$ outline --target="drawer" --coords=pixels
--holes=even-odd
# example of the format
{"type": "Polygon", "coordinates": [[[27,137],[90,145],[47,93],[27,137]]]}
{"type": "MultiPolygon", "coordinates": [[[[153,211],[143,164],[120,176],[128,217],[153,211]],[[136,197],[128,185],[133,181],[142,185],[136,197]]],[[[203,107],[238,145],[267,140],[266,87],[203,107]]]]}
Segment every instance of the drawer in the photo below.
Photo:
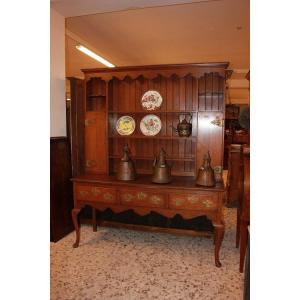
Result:
{"type": "Polygon", "coordinates": [[[120,190],[119,193],[119,197],[122,205],[134,206],[151,207],[161,207],[161,208],[166,206],[166,201],[167,197],[165,194],[157,193],[151,191],[143,190],[120,190]]]}
{"type": "Polygon", "coordinates": [[[169,208],[174,209],[198,210],[213,210],[217,208],[218,206],[218,195],[208,194],[190,194],[192,193],[181,194],[173,193],[175,194],[170,194],[169,207],[169,208]]]}
{"type": "Polygon", "coordinates": [[[107,188],[94,186],[84,185],[77,185],[76,188],[76,199],[79,200],[92,201],[106,203],[117,203],[116,190],[112,188],[107,188]]]}

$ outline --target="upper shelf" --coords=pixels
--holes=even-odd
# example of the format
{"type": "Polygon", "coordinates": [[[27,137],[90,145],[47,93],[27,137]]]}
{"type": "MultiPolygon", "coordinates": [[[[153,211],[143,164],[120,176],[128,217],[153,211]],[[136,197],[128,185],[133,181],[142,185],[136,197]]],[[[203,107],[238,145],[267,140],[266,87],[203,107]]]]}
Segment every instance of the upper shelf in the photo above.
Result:
{"type": "MultiPolygon", "coordinates": [[[[194,162],[195,160],[195,156],[192,156],[188,157],[168,157],[165,159],[172,161],[185,161],[194,162]]],[[[154,157],[152,156],[144,157],[146,156],[137,156],[131,155],[131,158],[137,160],[152,160],[153,162],[154,157]]],[[[120,155],[109,155],[109,158],[116,159],[120,159],[123,157],[120,155]]]]}
{"type": "Polygon", "coordinates": [[[87,95],[89,99],[90,98],[94,98],[103,97],[107,97],[105,95],[99,94],[97,95],[87,95]]]}
{"type": "Polygon", "coordinates": [[[131,114],[151,114],[168,113],[176,113],[183,114],[196,113],[199,111],[195,110],[189,110],[185,111],[171,110],[165,111],[167,110],[154,110],[150,111],[144,110],[131,111],[119,110],[110,110],[109,113],[113,113],[124,114],[126,113],[131,114]]]}
{"type": "Polygon", "coordinates": [[[153,139],[170,140],[196,140],[196,137],[192,136],[188,137],[170,136],[157,136],[159,135],[153,136],[135,135],[123,135],[125,136],[119,135],[112,135],[108,137],[111,138],[118,138],[122,139],[126,138],[135,139],[153,139]]]}

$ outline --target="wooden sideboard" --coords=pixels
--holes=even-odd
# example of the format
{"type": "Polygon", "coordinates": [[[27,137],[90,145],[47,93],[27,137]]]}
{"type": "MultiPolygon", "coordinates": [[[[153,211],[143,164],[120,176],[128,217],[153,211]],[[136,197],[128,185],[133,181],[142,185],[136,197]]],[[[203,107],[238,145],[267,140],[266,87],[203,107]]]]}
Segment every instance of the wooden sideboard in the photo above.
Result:
{"type": "Polygon", "coordinates": [[[72,214],[77,236],[74,246],[79,246],[79,235],[78,214],[85,205],[93,206],[93,223],[96,230],[96,209],[101,210],[109,208],[116,213],[131,209],[138,214],[145,215],[152,211],[169,218],[179,213],[185,219],[201,216],[207,216],[214,226],[215,260],[217,267],[221,266],[219,259],[219,252],[224,232],[223,211],[222,213],[224,187],[222,178],[223,166],[225,99],[225,85],[227,62],[217,63],[140,66],[82,70],[86,76],[84,80],[71,78],[71,135],[74,195],[74,208],[72,214]],[[153,170],[153,158],[157,155],[162,147],[166,152],[167,160],[172,166],[172,183],[162,185],[150,183],[153,170]],[[117,181],[115,177],[125,144],[129,146],[138,176],[137,181],[127,182],[117,181]],[[202,164],[204,155],[209,150],[217,184],[215,188],[196,187],[195,182],[198,171],[202,164]],[[139,124],[147,114],[155,114],[161,121],[161,131],[154,136],[143,136],[139,124]],[[141,100],[144,93],[151,90],[159,92],[162,98],[161,106],[154,110],[147,110],[142,107],[141,100]],[[131,116],[136,124],[134,132],[130,135],[119,135],[116,129],[117,122],[121,116],[131,116]],[[176,130],[181,115],[190,115],[193,133],[188,137],[180,137],[176,130]]]}
{"type": "MultiPolygon", "coordinates": [[[[73,179],[74,207],[72,211],[72,216],[76,232],[76,241],[72,247],[78,247],[80,239],[80,229],[78,221],[78,214],[84,206],[89,205],[95,209],[102,210],[109,208],[116,212],[120,212],[132,209],[137,213],[141,215],[145,215],[154,211],[166,217],[170,218],[178,214],[185,218],[191,218],[204,215],[211,220],[214,227],[215,259],[216,266],[220,268],[219,252],[224,234],[223,205],[223,199],[224,187],[222,182],[211,188],[200,188],[195,185],[194,178],[176,176],[170,184],[160,185],[151,183],[151,177],[146,175],[140,175],[137,180],[129,182],[118,181],[114,176],[102,175],[82,175],[73,179]]],[[[96,229],[96,221],[95,214],[93,214],[93,225],[95,231],[96,229]]]]}

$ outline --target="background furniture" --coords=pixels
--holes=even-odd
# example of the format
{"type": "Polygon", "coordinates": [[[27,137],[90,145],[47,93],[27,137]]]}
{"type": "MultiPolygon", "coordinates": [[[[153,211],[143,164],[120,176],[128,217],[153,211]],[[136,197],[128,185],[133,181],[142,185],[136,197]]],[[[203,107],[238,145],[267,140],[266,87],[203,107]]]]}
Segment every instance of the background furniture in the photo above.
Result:
{"type": "Polygon", "coordinates": [[[250,135],[249,130],[243,129],[239,123],[238,119],[241,111],[246,105],[230,104],[226,104],[225,122],[225,126],[224,147],[224,169],[229,168],[229,162],[228,157],[229,159],[230,144],[250,144],[250,135]]]}
{"type": "Polygon", "coordinates": [[[244,292],[243,299],[246,300],[250,300],[250,231],[248,227],[248,241],[246,251],[245,269],[244,284],[244,292]]]}
{"type": "Polygon", "coordinates": [[[248,229],[247,229],[250,224],[250,150],[249,146],[243,146],[243,163],[241,167],[241,181],[239,203],[237,211],[237,227],[236,246],[240,248],[240,264],[239,268],[240,272],[243,272],[244,266],[245,255],[248,241],[248,229]]]}
{"type": "Polygon", "coordinates": [[[242,181],[242,175],[243,157],[242,153],[243,149],[242,145],[238,144],[229,144],[228,163],[228,169],[226,187],[226,203],[228,207],[237,207],[239,202],[240,192],[242,181]]]}
{"type": "MultiPolygon", "coordinates": [[[[169,65],[127,67],[83,70],[86,79],[80,82],[74,79],[70,89],[76,97],[75,108],[71,109],[76,116],[72,122],[74,129],[71,140],[76,155],[72,156],[75,160],[74,168],[77,175],[73,178],[74,183],[75,207],[73,213],[73,220],[76,226],[79,240],[79,227],[77,223],[77,216],[82,207],[88,204],[94,208],[118,211],[131,209],[141,212],[141,205],[146,213],[159,210],[161,214],[167,217],[174,216],[174,212],[191,217],[206,215],[211,220],[215,230],[215,239],[217,248],[224,232],[221,195],[224,190],[222,179],[224,122],[224,109],[225,70],[228,63],[215,63],[211,64],[169,65]],[[126,192],[114,178],[125,143],[129,145],[135,165],[141,181],[125,183],[131,193],[126,192]],[[168,162],[172,164],[172,175],[174,179],[172,185],[151,185],[152,164],[161,147],[165,148],[168,162]],[[218,187],[209,189],[194,186],[194,181],[204,155],[209,149],[218,187]],[[139,128],[140,119],[147,114],[155,114],[162,120],[162,130],[155,136],[149,137],[142,134],[139,128]],[[149,90],[156,90],[162,95],[163,101],[161,107],[154,111],[147,111],[143,109],[140,102],[143,94],[149,90]],[[133,134],[129,136],[122,136],[117,133],[115,128],[117,120],[124,115],[132,116],[137,124],[133,134]],[[179,136],[173,128],[177,126],[179,115],[190,114],[192,118],[192,136],[183,138],[179,136]],[[130,195],[130,201],[124,200],[126,193],[130,195]],[[178,192],[179,198],[173,194],[170,190],[178,192]],[[157,189],[158,195],[155,194],[153,189],[157,189]]],[[[93,208],[92,214],[94,221],[97,213],[93,208]]]]}
{"type": "Polygon", "coordinates": [[[70,151],[69,143],[67,137],[54,137],[50,139],[50,239],[52,242],[56,242],[74,229],[70,213],[73,207],[73,196],[72,185],[70,180],[72,176],[71,170],[70,151]]]}

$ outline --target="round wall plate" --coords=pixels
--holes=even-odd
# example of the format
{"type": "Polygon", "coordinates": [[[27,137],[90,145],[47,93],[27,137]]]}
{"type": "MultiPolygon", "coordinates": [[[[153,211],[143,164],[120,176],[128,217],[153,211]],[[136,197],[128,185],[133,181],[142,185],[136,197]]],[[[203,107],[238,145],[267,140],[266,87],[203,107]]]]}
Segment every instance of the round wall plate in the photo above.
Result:
{"type": "Polygon", "coordinates": [[[116,127],[117,132],[121,135],[130,135],[134,132],[135,128],[135,120],[130,116],[123,116],[119,118],[117,122],[116,127]]]}
{"type": "Polygon", "coordinates": [[[158,134],[160,132],[161,128],[162,127],[160,118],[158,116],[151,114],[144,116],[140,123],[140,129],[142,133],[146,136],[154,136],[158,134]]]}
{"type": "Polygon", "coordinates": [[[162,97],[159,92],[153,90],[149,90],[142,96],[141,103],[143,109],[150,110],[154,110],[158,109],[161,105],[163,100],[162,101],[162,97]]]}

